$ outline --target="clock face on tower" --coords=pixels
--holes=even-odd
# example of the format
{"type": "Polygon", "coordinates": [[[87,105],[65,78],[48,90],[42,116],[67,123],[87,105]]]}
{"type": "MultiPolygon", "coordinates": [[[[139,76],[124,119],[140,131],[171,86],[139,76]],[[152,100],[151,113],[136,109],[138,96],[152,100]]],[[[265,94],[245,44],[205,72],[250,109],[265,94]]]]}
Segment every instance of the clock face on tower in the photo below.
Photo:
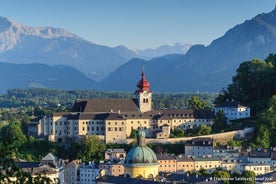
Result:
{"type": "Polygon", "coordinates": [[[146,91],[144,91],[143,94],[144,97],[148,96],[148,92],[146,91]]]}

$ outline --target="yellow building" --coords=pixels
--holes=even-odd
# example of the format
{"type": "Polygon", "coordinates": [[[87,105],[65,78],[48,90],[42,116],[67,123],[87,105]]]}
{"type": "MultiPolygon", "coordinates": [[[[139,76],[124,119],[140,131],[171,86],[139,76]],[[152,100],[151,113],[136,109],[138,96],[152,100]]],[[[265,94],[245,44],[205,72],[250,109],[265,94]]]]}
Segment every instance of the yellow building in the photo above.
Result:
{"type": "Polygon", "coordinates": [[[158,163],[156,155],[153,151],[153,150],[146,146],[145,142],[145,138],[146,134],[143,130],[139,130],[137,134],[137,146],[131,149],[128,153],[125,160],[124,171],[124,176],[126,177],[133,178],[137,178],[154,179],[157,175],[158,177],[158,163]]]}
{"type": "Polygon", "coordinates": [[[202,169],[204,169],[208,171],[210,173],[211,173],[221,166],[222,161],[220,157],[193,157],[195,158],[191,158],[194,160],[195,170],[198,171],[202,169]]]}
{"type": "Polygon", "coordinates": [[[181,158],[177,158],[177,164],[176,171],[179,172],[183,172],[194,171],[195,166],[194,161],[192,158],[187,157],[183,157],[181,158]]]}
{"type": "Polygon", "coordinates": [[[36,137],[40,137],[42,136],[51,141],[56,142],[66,142],[70,140],[77,140],[82,137],[88,135],[96,135],[106,143],[125,143],[133,130],[137,130],[139,127],[143,127],[147,137],[162,139],[166,139],[169,138],[171,130],[178,129],[182,129],[184,130],[197,127],[201,124],[212,126],[215,114],[211,111],[203,111],[199,112],[191,109],[152,109],[152,92],[150,89],[150,84],[145,77],[145,73],[143,70],[141,78],[137,85],[138,88],[135,92],[135,98],[131,99],[120,99],[116,98],[104,99],[77,99],[74,104],[70,112],[65,112],[53,113],[52,116],[46,117],[33,123],[29,128],[29,133],[36,137]]]}
{"type": "Polygon", "coordinates": [[[176,156],[174,155],[158,155],[157,158],[159,165],[159,172],[169,173],[173,173],[176,172],[176,156]]]}

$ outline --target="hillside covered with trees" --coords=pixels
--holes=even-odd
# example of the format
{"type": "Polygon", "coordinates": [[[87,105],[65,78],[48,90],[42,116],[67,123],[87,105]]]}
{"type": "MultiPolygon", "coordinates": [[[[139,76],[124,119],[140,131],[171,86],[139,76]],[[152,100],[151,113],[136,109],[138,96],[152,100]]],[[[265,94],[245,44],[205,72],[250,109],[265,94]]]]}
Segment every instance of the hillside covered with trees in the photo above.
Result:
{"type": "Polygon", "coordinates": [[[255,132],[254,141],[250,145],[254,147],[271,147],[276,146],[276,83],[276,54],[270,54],[264,61],[259,59],[254,59],[241,63],[236,71],[236,75],[232,78],[232,83],[228,85],[226,89],[222,90],[215,102],[218,104],[228,99],[233,99],[243,104],[251,107],[251,114],[254,118],[255,126],[255,132]]]}

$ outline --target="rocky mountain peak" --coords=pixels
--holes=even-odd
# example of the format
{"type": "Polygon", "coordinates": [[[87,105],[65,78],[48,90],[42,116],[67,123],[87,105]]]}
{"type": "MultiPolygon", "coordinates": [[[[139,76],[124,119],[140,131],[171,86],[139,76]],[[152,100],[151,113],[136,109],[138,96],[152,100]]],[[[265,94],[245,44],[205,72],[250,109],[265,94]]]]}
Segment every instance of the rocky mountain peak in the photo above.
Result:
{"type": "Polygon", "coordinates": [[[29,36],[40,37],[48,39],[54,38],[65,37],[72,37],[76,38],[81,39],[81,38],[72,33],[69,32],[63,29],[59,29],[50,27],[31,27],[23,25],[12,20],[4,17],[0,17],[0,52],[3,52],[11,49],[25,37],[23,36],[29,36]]]}

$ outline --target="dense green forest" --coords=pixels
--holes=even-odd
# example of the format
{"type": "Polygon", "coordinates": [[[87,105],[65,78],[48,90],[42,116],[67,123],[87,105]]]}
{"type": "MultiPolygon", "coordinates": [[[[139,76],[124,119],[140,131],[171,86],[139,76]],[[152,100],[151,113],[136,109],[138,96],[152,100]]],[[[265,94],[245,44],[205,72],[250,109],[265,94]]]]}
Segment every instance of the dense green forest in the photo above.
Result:
{"type": "MultiPolygon", "coordinates": [[[[34,108],[39,111],[42,107],[44,110],[48,109],[50,114],[51,111],[69,111],[73,104],[76,99],[99,98],[133,98],[135,97],[133,93],[121,92],[102,92],[98,91],[78,90],[73,90],[69,91],[53,89],[41,88],[35,88],[31,89],[11,89],[7,91],[7,94],[0,96],[0,108],[4,109],[7,108],[22,108],[26,109],[30,108],[34,108]]],[[[206,101],[206,106],[211,107],[213,106],[214,99],[217,97],[217,94],[212,93],[192,94],[165,94],[153,93],[153,109],[168,108],[176,108],[180,109],[187,108],[189,104],[189,99],[196,95],[200,99],[206,101]]]]}
{"type": "Polygon", "coordinates": [[[215,102],[220,103],[228,99],[233,99],[242,103],[243,104],[251,107],[251,115],[253,116],[255,124],[255,133],[254,140],[250,144],[251,146],[256,147],[271,147],[276,146],[276,83],[276,54],[270,54],[264,61],[259,59],[254,59],[241,63],[237,70],[235,75],[232,80],[232,83],[228,85],[226,89],[222,90],[215,102]]]}

